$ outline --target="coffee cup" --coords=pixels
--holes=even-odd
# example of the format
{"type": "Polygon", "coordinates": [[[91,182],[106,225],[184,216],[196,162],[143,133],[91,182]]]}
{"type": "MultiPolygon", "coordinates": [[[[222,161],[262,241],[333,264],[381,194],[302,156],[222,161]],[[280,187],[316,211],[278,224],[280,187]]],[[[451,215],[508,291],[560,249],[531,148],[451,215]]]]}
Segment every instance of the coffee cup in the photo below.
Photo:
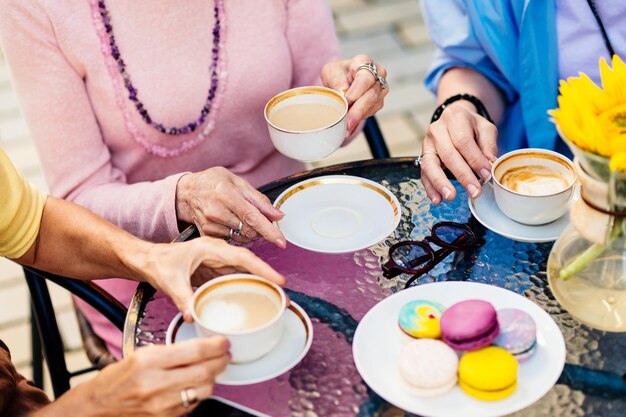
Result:
{"type": "Polygon", "coordinates": [[[539,225],[549,223],[561,217],[568,211],[576,186],[576,175],[572,161],[559,153],[544,149],[528,148],[513,151],[505,154],[498,158],[492,165],[492,181],[496,203],[502,212],[511,219],[520,223],[530,225],[539,225]]]}
{"type": "Polygon", "coordinates": [[[347,128],[346,116],[348,108],[347,100],[340,92],[324,87],[308,86],[291,89],[278,94],[269,100],[264,109],[264,113],[272,143],[280,153],[291,158],[305,162],[315,161],[324,158],[339,148],[345,139],[347,128]]]}
{"type": "Polygon", "coordinates": [[[281,287],[261,277],[248,274],[231,274],[208,281],[196,290],[192,299],[192,313],[197,333],[204,336],[222,335],[227,337],[231,343],[230,350],[233,363],[249,362],[260,358],[272,350],[278,343],[283,332],[284,313],[287,307],[287,297],[281,287]]]}

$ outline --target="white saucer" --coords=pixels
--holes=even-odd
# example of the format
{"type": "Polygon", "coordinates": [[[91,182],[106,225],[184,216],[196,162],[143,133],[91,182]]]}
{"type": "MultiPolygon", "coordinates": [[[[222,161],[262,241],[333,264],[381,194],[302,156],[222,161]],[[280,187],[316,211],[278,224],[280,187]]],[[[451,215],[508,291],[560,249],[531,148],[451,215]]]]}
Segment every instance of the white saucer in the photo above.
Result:
{"type": "Polygon", "coordinates": [[[411,413],[431,417],[494,417],[510,414],[529,406],[545,395],[557,381],[564,367],[566,350],[563,336],[554,320],[543,309],[519,294],[491,285],[467,282],[438,282],[411,287],[395,294],[378,303],[363,317],[356,330],[353,342],[353,355],[357,369],[367,385],[388,402],[411,413]],[[401,384],[397,370],[398,357],[404,342],[398,329],[397,321],[400,309],[407,301],[422,299],[440,303],[447,307],[458,301],[469,299],[481,299],[491,302],[495,308],[516,308],[526,312],[535,320],[537,331],[537,349],[529,359],[519,365],[517,390],[510,396],[498,401],[480,401],[465,394],[458,385],[448,392],[437,397],[425,398],[412,395],[401,384]]]}
{"type": "Polygon", "coordinates": [[[285,213],[285,217],[276,224],[289,242],[308,250],[325,253],[344,253],[356,251],[374,245],[392,233],[399,224],[401,215],[401,207],[396,197],[385,187],[375,182],[359,177],[339,175],[312,178],[294,185],[287,189],[274,201],[274,205],[285,213]]]}
{"type": "Polygon", "coordinates": [[[522,224],[515,221],[506,216],[498,207],[494,195],[493,188],[487,184],[482,187],[482,194],[475,200],[468,198],[469,207],[473,215],[482,225],[494,232],[510,239],[525,242],[546,242],[555,241],[569,223],[569,211],[558,219],[550,223],[542,225],[534,226],[522,224]]]}
{"type": "MultiPolygon", "coordinates": [[[[277,346],[270,353],[255,361],[242,364],[229,364],[223,373],[217,376],[216,383],[224,385],[247,385],[266,381],[274,378],[286,372],[298,364],[304,357],[310,349],[313,338],[313,327],[310,319],[304,310],[292,300],[289,307],[285,313],[285,320],[283,334],[277,346]]],[[[182,318],[182,314],[178,313],[174,318],[167,329],[166,340],[167,345],[174,343],[192,339],[198,337],[193,323],[185,323],[182,318]]]]}

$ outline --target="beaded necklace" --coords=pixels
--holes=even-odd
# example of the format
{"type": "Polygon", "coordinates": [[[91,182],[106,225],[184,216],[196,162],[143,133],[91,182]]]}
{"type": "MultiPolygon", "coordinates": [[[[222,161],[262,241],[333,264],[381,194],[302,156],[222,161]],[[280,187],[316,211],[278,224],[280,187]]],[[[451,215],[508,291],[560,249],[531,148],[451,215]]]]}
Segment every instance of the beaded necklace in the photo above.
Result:
{"type": "Polygon", "coordinates": [[[220,16],[220,0],[215,0],[214,11],[215,23],[212,33],[213,37],[212,58],[211,64],[209,69],[211,82],[206,101],[197,119],[189,123],[179,127],[166,127],[162,124],[154,121],[140,99],[138,90],[134,86],[126,69],[126,65],[122,57],[113,32],[113,27],[111,21],[111,17],[106,7],[105,0],[98,0],[98,8],[108,40],[112,56],[117,63],[117,67],[123,79],[123,83],[128,93],[129,100],[133,102],[138,112],[146,123],[164,134],[173,135],[179,135],[191,133],[200,127],[205,121],[210,112],[218,85],[218,71],[219,47],[221,31],[220,16]]]}

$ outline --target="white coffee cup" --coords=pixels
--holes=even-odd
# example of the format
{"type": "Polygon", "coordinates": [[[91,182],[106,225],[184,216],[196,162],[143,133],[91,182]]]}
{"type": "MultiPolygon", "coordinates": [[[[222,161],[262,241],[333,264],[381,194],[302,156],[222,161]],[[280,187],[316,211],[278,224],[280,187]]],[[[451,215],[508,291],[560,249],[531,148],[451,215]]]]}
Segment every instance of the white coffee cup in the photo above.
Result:
{"type": "Polygon", "coordinates": [[[258,276],[247,274],[231,274],[214,279],[207,282],[195,291],[192,301],[192,313],[197,334],[207,336],[222,335],[227,337],[231,344],[230,351],[233,363],[249,362],[260,358],[272,350],[280,340],[283,331],[284,313],[287,307],[287,298],[282,288],[276,284],[258,276]],[[263,304],[268,299],[271,307],[272,311],[259,311],[259,303],[252,303],[253,300],[259,301],[258,297],[263,297],[263,304]],[[250,321],[258,321],[255,325],[250,326],[250,321]]]}
{"type": "Polygon", "coordinates": [[[527,225],[539,225],[551,222],[561,217],[568,211],[576,186],[576,175],[572,161],[559,153],[544,149],[532,148],[526,148],[507,153],[499,157],[492,166],[492,181],[496,203],[502,212],[511,219],[527,225]]]}
{"type": "Polygon", "coordinates": [[[345,139],[347,128],[346,116],[348,109],[348,103],[343,94],[329,88],[314,86],[309,86],[291,89],[278,94],[269,100],[264,109],[264,114],[272,143],[280,153],[291,158],[305,162],[315,161],[324,158],[339,148],[345,139]],[[309,107],[307,111],[303,110],[299,113],[302,117],[301,122],[293,121],[291,126],[277,122],[278,113],[289,107],[299,106],[303,109],[309,107]],[[314,111],[317,104],[319,110],[332,110],[333,115],[328,115],[328,120],[321,118],[322,113],[314,111]]]}

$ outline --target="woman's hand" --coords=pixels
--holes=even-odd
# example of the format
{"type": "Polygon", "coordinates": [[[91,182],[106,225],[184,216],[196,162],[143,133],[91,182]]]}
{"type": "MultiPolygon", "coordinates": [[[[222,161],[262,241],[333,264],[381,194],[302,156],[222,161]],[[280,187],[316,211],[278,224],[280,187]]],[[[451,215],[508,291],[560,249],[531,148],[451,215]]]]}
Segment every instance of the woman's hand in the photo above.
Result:
{"type": "Polygon", "coordinates": [[[78,414],[88,416],[133,417],[167,417],[180,416],[191,411],[199,401],[209,398],[213,391],[216,376],[222,372],[230,361],[228,340],[224,337],[218,336],[209,338],[200,338],[168,346],[151,346],[142,348],[123,360],[105,368],[93,379],[71,390],[57,401],[41,410],[37,417],[78,414]],[[185,407],[183,403],[184,390],[193,404],[185,407]]]}
{"type": "Polygon", "coordinates": [[[185,222],[195,224],[202,235],[231,238],[237,242],[244,243],[251,241],[259,235],[281,248],[286,248],[286,241],[282,233],[271,223],[282,218],[284,214],[273,206],[267,197],[255,189],[244,179],[239,177],[222,167],[214,167],[198,173],[186,174],[179,179],[176,192],[176,208],[178,219],[185,222]],[[230,231],[239,231],[234,233],[230,231]]]}
{"type": "Polygon", "coordinates": [[[192,286],[198,286],[213,277],[237,272],[246,272],[261,276],[281,286],[285,284],[285,278],[277,272],[269,265],[247,249],[231,245],[220,239],[202,237],[186,242],[154,245],[150,243],[143,252],[130,257],[133,269],[142,279],[172,298],[186,321],[192,321],[190,306],[190,301],[193,295],[192,286]]]}
{"type": "Polygon", "coordinates": [[[439,204],[443,199],[450,201],[456,197],[456,190],[443,171],[442,164],[446,166],[473,199],[481,194],[481,186],[476,176],[487,181],[491,176],[491,164],[497,157],[497,127],[478,114],[474,105],[466,101],[457,101],[446,107],[440,118],[428,127],[422,148],[421,169],[421,179],[428,196],[435,205],[439,204]]]}
{"type": "Polygon", "coordinates": [[[374,114],[383,107],[385,96],[390,92],[385,82],[385,89],[369,70],[363,69],[359,70],[360,66],[370,62],[375,65],[379,76],[385,79],[387,75],[386,69],[382,65],[376,64],[368,55],[358,55],[351,59],[331,62],[326,64],[321,71],[321,79],[324,85],[335,90],[344,92],[349,105],[349,110],[347,116],[348,125],[346,137],[350,137],[361,121],[374,114]]]}

